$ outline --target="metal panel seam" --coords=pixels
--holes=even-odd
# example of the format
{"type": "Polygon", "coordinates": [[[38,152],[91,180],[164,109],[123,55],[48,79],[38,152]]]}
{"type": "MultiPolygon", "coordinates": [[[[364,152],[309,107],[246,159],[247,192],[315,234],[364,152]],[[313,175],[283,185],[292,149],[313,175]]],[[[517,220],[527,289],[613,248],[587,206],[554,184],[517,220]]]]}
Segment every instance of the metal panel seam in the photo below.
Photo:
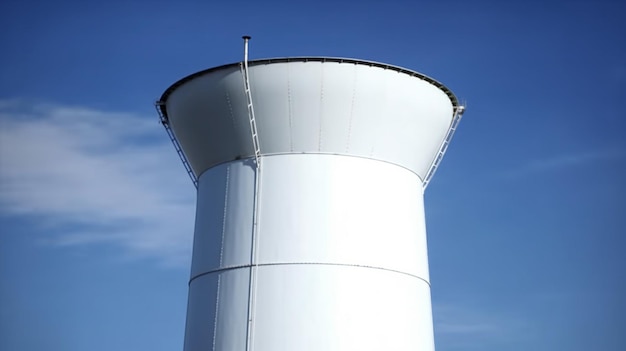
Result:
{"type": "Polygon", "coordinates": [[[221,275],[218,274],[217,286],[216,297],[215,311],[214,324],[213,339],[212,344],[213,342],[212,350],[215,351],[216,345],[217,328],[219,312],[220,300],[220,289],[221,275]]]}
{"type": "MultiPolygon", "coordinates": [[[[385,75],[384,81],[384,85],[383,89],[382,98],[384,108],[381,108],[375,123],[376,123],[378,130],[382,130],[383,123],[385,116],[382,111],[387,110],[388,106],[388,91],[387,87],[388,85],[389,75],[385,75]]],[[[374,157],[374,152],[378,143],[380,139],[380,135],[377,133],[372,141],[372,145],[369,157],[372,158],[374,157]]]]}
{"type": "MultiPolygon", "coordinates": [[[[359,158],[367,160],[376,161],[381,162],[402,168],[412,173],[417,176],[419,180],[423,183],[423,180],[420,174],[417,173],[413,170],[407,167],[397,163],[376,158],[359,155],[340,154],[336,153],[324,152],[283,152],[281,153],[268,153],[262,154],[262,158],[274,156],[297,155],[315,155],[334,156],[338,156],[359,158]]],[[[244,157],[237,159],[226,161],[220,162],[215,164],[201,172],[197,179],[200,179],[204,173],[216,167],[227,164],[233,162],[238,162],[250,159],[254,159],[253,155],[244,157]]]]}
{"type": "MultiPolygon", "coordinates": [[[[223,261],[224,240],[225,236],[226,220],[226,215],[228,203],[230,170],[230,167],[227,167],[226,171],[226,175],[225,192],[224,199],[223,216],[222,231],[220,247],[220,266],[222,265],[223,261]]],[[[213,345],[212,349],[215,351],[216,343],[217,327],[219,311],[220,289],[221,275],[218,275],[216,297],[215,313],[214,322],[213,345]]]]}
{"type": "Polygon", "coordinates": [[[430,282],[426,279],[417,275],[410,273],[398,270],[374,266],[354,264],[331,263],[317,262],[275,262],[271,263],[249,264],[228,266],[200,273],[191,278],[188,284],[190,285],[196,279],[208,275],[216,273],[221,273],[226,271],[233,270],[256,267],[274,266],[303,265],[319,265],[343,267],[350,267],[372,269],[380,270],[395,273],[412,277],[421,280],[430,286],[430,282]]]}
{"type": "Polygon", "coordinates": [[[318,152],[321,152],[322,142],[322,131],[323,123],[322,125],[323,118],[323,114],[324,108],[323,110],[324,102],[324,65],[321,65],[320,82],[320,97],[319,116],[318,114],[319,119],[318,142],[318,152]]]}
{"type": "Polygon", "coordinates": [[[292,109],[291,86],[291,65],[287,65],[287,99],[288,107],[289,129],[289,135],[290,151],[293,152],[293,122],[292,109]]]}
{"type": "Polygon", "coordinates": [[[227,210],[228,206],[229,187],[230,169],[229,165],[226,170],[226,174],[225,193],[224,198],[223,215],[222,228],[220,248],[220,267],[223,263],[224,240],[225,239],[227,210]]]}
{"type": "Polygon", "coordinates": [[[355,64],[354,67],[353,84],[351,104],[350,110],[350,114],[348,126],[348,133],[346,143],[346,153],[348,153],[350,148],[351,136],[352,127],[354,111],[355,102],[357,85],[357,75],[358,77],[357,70],[357,64],[355,64]]]}
{"type": "Polygon", "coordinates": [[[229,92],[227,90],[225,93],[226,97],[226,101],[228,106],[230,119],[231,119],[233,127],[234,129],[236,126],[236,121],[233,110],[229,92]]]}

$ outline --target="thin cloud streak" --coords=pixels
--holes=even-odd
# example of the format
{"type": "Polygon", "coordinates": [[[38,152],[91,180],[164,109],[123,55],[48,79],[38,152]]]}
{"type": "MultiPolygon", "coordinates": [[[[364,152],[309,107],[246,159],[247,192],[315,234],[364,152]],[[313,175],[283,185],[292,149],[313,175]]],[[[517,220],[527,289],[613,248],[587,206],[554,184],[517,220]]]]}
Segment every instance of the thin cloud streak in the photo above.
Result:
{"type": "Polygon", "coordinates": [[[137,257],[152,257],[171,264],[188,263],[190,255],[195,200],[193,189],[156,117],[98,111],[93,109],[42,104],[27,104],[14,100],[0,101],[0,212],[6,216],[27,216],[36,220],[38,224],[63,228],[63,234],[44,239],[60,245],[74,245],[106,242],[118,245],[137,257]]]}
{"type": "Polygon", "coordinates": [[[513,342],[524,342],[526,325],[517,319],[506,316],[493,314],[459,305],[448,303],[439,303],[434,300],[433,310],[435,338],[437,349],[448,350],[481,350],[487,345],[492,345],[502,347],[513,342]]]}
{"type": "Polygon", "coordinates": [[[434,311],[434,327],[437,334],[446,335],[452,335],[457,337],[461,334],[485,334],[498,333],[502,331],[502,325],[486,315],[450,304],[435,303],[433,307],[434,311]]]}
{"type": "Polygon", "coordinates": [[[609,161],[621,159],[626,155],[624,148],[615,147],[599,150],[559,155],[543,159],[538,159],[530,161],[525,164],[513,169],[500,173],[504,178],[516,178],[548,172],[557,171],[569,168],[585,166],[589,166],[597,162],[609,161]]]}

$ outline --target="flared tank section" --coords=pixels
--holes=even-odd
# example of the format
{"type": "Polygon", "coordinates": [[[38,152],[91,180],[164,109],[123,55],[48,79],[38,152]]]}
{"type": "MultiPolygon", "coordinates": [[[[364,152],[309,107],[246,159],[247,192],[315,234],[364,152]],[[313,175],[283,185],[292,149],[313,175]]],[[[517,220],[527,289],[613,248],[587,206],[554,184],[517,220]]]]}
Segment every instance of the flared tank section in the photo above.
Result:
{"type": "Polygon", "coordinates": [[[177,82],[166,91],[158,104],[164,121],[181,149],[193,179],[197,181],[197,208],[184,350],[298,351],[329,350],[434,350],[432,317],[423,202],[423,186],[441,158],[461,109],[454,94],[441,84],[417,72],[383,64],[359,60],[311,57],[257,60],[244,64],[231,64],[199,72],[177,82]]]}

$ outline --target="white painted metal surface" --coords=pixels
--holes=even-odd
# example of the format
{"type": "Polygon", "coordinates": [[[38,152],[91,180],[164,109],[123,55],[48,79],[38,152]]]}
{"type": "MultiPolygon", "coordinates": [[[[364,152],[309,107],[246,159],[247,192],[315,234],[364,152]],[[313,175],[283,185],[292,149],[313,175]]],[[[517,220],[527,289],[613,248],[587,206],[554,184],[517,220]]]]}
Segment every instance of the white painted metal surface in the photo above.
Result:
{"type": "Polygon", "coordinates": [[[198,179],[198,197],[185,343],[185,351],[210,350],[271,351],[298,350],[434,350],[423,199],[423,182],[441,151],[459,106],[451,92],[432,79],[399,68],[353,60],[311,58],[251,61],[248,72],[260,148],[253,146],[248,100],[239,65],[229,65],[196,74],[175,84],[162,96],[166,118],[198,179]],[[263,177],[257,178],[259,163],[263,164],[263,177]]]}
{"type": "MultiPolygon", "coordinates": [[[[325,153],[350,155],[381,160],[397,164],[412,170],[424,179],[443,141],[452,122],[454,106],[446,92],[427,81],[398,71],[364,64],[344,63],[338,61],[316,62],[295,61],[262,64],[252,61],[249,69],[260,147],[264,155],[286,153],[325,153]]],[[[194,78],[177,87],[167,96],[166,109],[170,123],[196,175],[219,163],[254,156],[254,148],[251,140],[246,98],[239,65],[226,67],[194,78]]]]}
{"type": "MultiPolygon", "coordinates": [[[[252,350],[401,350],[408,349],[433,350],[433,343],[425,226],[421,183],[415,174],[406,169],[389,163],[357,157],[319,154],[301,155],[288,154],[263,157],[262,195],[259,204],[257,293],[253,311],[252,350]]],[[[241,350],[246,334],[249,281],[253,202],[254,170],[251,160],[241,160],[215,166],[200,176],[193,264],[190,291],[188,326],[202,325],[206,327],[187,331],[186,350],[207,350],[216,342],[216,350],[241,350]],[[211,311],[207,310],[207,296],[216,304],[211,311]]]]}

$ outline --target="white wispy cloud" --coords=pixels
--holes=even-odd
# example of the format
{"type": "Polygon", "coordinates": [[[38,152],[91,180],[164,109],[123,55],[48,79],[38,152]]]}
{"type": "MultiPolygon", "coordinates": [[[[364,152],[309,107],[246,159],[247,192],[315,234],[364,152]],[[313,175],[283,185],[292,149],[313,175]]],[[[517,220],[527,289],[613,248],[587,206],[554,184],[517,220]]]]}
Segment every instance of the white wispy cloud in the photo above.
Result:
{"type": "Polygon", "coordinates": [[[434,322],[435,328],[438,333],[443,335],[448,334],[465,334],[488,333],[496,332],[500,330],[498,323],[482,313],[477,312],[451,304],[436,303],[433,307],[434,311],[434,322]]]}
{"type": "Polygon", "coordinates": [[[434,326],[437,349],[446,350],[480,350],[487,346],[503,347],[512,342],[519,342],[523,337],[524,324],[514,318],[475,309],[462,305],[451,303],[442,303],[435,301],[433,307],[434,326]]]}
{"type": "Polygon", "coordinates": [[[507,178],[514,178],[547,172],[578,167],[584,167],[593,166],[594,163],[598,162],[616,160],[626,157],[626,149],[617,146],[608,148],[589,151],[575,152],[530,160],[519,166],[501,173],[501,175],[507,178]]]}
{"type": "Polygon", "coordinates": [[[188,263],[190,254],[195,202],[194,190],[156,117],[101,111],[87,108],[62,106],[13,100],[0,101],[0,212],[6,216],[27,216],[40,226],[63,228],[64,234],[47,237],[47,241],[62,245],[72,245],[102,242],[118,245],[134,256],[153,257],[168,263],[188,263]]]}

